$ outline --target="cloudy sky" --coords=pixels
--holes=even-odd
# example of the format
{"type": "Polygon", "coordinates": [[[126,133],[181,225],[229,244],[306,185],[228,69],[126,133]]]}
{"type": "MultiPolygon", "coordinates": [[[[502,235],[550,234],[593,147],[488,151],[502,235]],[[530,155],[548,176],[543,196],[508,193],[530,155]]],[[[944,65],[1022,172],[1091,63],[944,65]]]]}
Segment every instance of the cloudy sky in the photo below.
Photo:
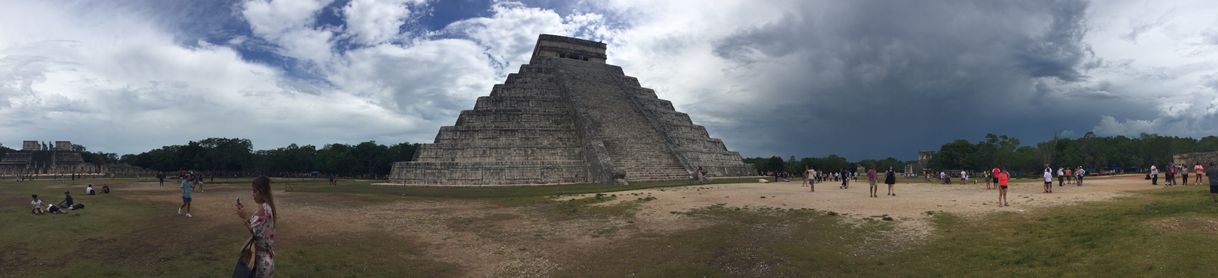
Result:
{"type": "Polygon", "coordinates": [[[1059,134],[1078,137],[1090,130],[1102,135],[1153,133],[1197,137],[1218,134],[1218,7],[1210,0],[1190,1],[664,1],[636,0],[590,1],[380,0],[206,1],[0,1],[0,143],[15,148],[24,140],[70,140],[96,151],[128,153],[210,137],[249,137],[260,150],[294,143],[431,142],[440,126],[454,124],[457,114],[526,62],[537,35],[545,32],[607,42],[609,60],[643,83],[744,156],[841,154],[853,159],[892,157],[913,159],[918,149],[933,149],[954,138],[977,140],[988,132],[1009,134],[1031,143],[1059,134]]]}

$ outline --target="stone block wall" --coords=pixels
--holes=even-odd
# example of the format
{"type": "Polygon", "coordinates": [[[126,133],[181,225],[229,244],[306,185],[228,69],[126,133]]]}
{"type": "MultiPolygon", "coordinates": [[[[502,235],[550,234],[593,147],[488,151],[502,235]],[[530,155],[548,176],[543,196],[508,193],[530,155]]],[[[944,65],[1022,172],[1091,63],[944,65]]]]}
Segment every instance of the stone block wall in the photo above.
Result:
{"type": "Polygon", "coordinates": [[[688,115],[675,111],[671,102],[658,98],[653,90],[641,87],[636,78],[625,75],[620,67],[603,63],[603,59],[589,59],[587,54],[605,46],[599,43],[547,35],[540,39],[553,42],[539,42],[532,61],[506,77],[504,83],[495,85],[489,95],[478,98],[472,110],[462,111],[454,125],[441,127],[433,143],[421,145],[413,161],[395,163],[390,177],[392,181],[407,184],[443,185],[499,185],[577,183],[615,183],[656,180],[688,180],[696,168],[702,167],[714,176],[735,176],[752,175],[752,169],[743,163],[739,154],[728,150],[721,140],[712,138],[704,127],[693,124],[688,115]]]}

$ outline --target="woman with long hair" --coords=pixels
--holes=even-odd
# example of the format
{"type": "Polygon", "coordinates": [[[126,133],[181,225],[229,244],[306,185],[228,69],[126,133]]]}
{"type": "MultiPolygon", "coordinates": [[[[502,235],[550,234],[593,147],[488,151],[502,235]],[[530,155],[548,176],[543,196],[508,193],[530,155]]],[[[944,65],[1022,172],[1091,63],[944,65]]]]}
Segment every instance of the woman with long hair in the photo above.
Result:
{"type": "Polygon", "coordinates": [[[269,178],[263,176],[254,179],[252,183],[253,200],[259,205],[257,210],[252,214],[247,214],[238,197],[236,213],[251,232],[254,250],[255,264],[254,268],[258,277],[273,277],[273,265],[276,215],[277,212],[271,190],[269,178]]]}

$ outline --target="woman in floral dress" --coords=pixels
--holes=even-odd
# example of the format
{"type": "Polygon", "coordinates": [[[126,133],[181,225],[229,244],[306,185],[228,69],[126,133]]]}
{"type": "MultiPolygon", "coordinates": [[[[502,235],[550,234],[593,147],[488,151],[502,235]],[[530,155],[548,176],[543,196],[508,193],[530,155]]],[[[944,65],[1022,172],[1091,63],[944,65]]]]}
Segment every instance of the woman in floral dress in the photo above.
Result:
{"type": "Polygon", "coordinates": [[[242,218],[254,237],[255,257],[255,268],[257,277],[273,277],[274,263],[273,264],[274,253],[273,249],[275,237],[275,207],[268,177],[259,177],[254,179],[252,185],[253,199],[260,206],[251,216],[246,213],[243,206],[238,201],[237,208],[237,215],[242,218]]]}

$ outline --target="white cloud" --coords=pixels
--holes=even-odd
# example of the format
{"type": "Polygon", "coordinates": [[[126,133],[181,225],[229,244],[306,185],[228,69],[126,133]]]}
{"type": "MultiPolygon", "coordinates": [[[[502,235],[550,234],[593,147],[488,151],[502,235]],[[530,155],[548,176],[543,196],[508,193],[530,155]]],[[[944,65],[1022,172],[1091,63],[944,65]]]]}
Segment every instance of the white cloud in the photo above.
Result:
{"type": "Polygon", "coordinates": [[[317,14],[332,1],[324,0],[276,1],[264,0],[252,0],[244,2],[242,14],[249,24],[254,34],[278,45],[282,49],[279,53],[285,56],[298,58],[318,64],[330,63],[333,32],[324,28],[311,27],[317,14]]]}
{"type": "Polygon", "coordinates": [[[449,32],[458,33],[467,36],[487,48],[486,52],[497,63],[510,69],[510,65],[517,65],[527,62],[539,34],[566,34],[562,19],[555,11],[536,8],[526,7],[521,4],[512,2],[501,2],[495,4],[492,9],[493,15],[489,17],[482,17],[467,19],[452,23],[445,29],[449,32]]]}
{"type": "Polygon", "coordinates": [[[343,14],[346,20],[346,31],[356,43],[367,45],[379,44],[393,40],[399,35],[399,29],[410,15],[411,11],[407,4],[423,4],[423,0],[353,0],[344,7],[343,14]]]}
{"type": "MultiPolygon", "coordinates": [[[[617,65],[711,130],[712,136],[724,138],[732,149],[755,153],[769,151],[756,146],[790,145],[792,138],[754,135],[779,123],[758,123],[752,116],[786,100],[817,99],[842,89],[868,89],[848,82],[879,83],[901,72],[894,70],[933,50],[906,36],[874,30],[861,40],[844,40],[841,33],[858,31],[851,21],[838,20],[842,13],[867,14],[866,3],[822,1],[774,1],[761,5],[751,1],[662,1],[624,0],[568,3],[570,10],[557,11],[511,2],[495,2],[488,16],[459,20],[440,30],[402,33],[426,13],[424,0],[354,0],[334,11],[330,0],[273,1],[253,0],[239,3],[234,12],[249,24],[252,34],[213,43],[180,41],[193,36],[177,34],[136,10],[75,3],[25,2],[7,4],[0,18],[0,36],[0,118],[0,141],[69,139],[126,153],[211,136],[248,137],[261,147],[297,143],[430,141],[440,125],[451,125],[460,110],[471,108],[476,97],[488,94],[492,85],[527,61],[539,33],[571,35],[608,43],[609,63],[617,65]],[[795,22],[816,30],[799,44],[780,45],[781,37],[758,37],[751,43],[716,54],[723,41],[755,30],[786,26],[795,22]],[[305,64],[308,79],[297,78],[282,66],[246,61],[233,48],[253,43],[305,64]],[[880,63],[862,65],[839,56],[846,50],[874,49],[880,63]],[[346,21],[343,26],[317,27],[318,17],[332,12],[346,21]]],[[[1060,102],[1062,106],[1013,101],[1007,107],[1085,108],[1100,112],[1075,120],[1083,125],[1044,128],[1093,130],[1098,133],[1135,135],[1142,132],[1178,135],[1210,135],[1218,124],[1218,55],[1216,7],[1205,0],[1148,5],[1120,2],[1093,3],[1088,13],[1085,42],[1094,54],[1081,71],[1088,78],[1073,81],[1044,77],[1021,84],[992,84],[1019,87],[1010,91],[1041,93],[1043,102],[1060,102]],[[1129,111],[1103,110],[1105,98],[1140,104],[1129,111]]],[[[995,64],[1012,46],[995,45],[985,49],[963,49],[952,80],[925,80],[910,87],[948,88],[955,82],[977,75],[966,67],[995,64]]],[[[1050,27],[1042,16],[1006,30],[1017,36],[1036,35],[1050,27]]],[[[1024,22],[1017,19],[977,20],[962,12],[960,22],[1024,22]]],[[[901,115],[877,108],[878,116],[901,115]]],[[[810,126],[815,123],[793,122],[793,126],[810,126]]],[[[996,12],[994,17],[1018,16],[996,12]]]]}

